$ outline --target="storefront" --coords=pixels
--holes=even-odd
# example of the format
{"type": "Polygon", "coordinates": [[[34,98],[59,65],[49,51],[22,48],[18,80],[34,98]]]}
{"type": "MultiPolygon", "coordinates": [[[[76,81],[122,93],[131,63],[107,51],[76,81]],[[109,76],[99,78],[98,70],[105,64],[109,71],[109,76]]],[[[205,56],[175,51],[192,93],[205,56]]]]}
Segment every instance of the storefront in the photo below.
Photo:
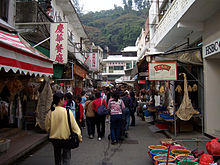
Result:
{"type": "Polygon", "coordinates": [[[35,120],[35,115],[38,101],[42,91],[44,87],[44,77],[52,77],[53,73],[53,63],[50,59],[33,48],[25,41],[18,35],[14,33],[9,33],[4,31],[0,31],[0,95],[0,127],[26,128],[25,127],[30,118],[34,124],[35,120]]]}
{"type": "Polygon", "coordinates": [[[193,131],[193,124],[198,126],[202,133],[203,125],[203,89],[202,62],[201,53],[200,49],[193,50],[186,50],[175,52],[171,52],[168,54],[159,54],[151,55],[148,59],[148,71],[147,82],[144,84],[148,87],[141,89],[139,97],[148,104],[148,111],[147,115],[153,114],[155,122],[166,121],[170,122],[169,130],[174,133],[189,131],[193,131]]]}
{"type": "Polygon", "coordinates": [[[220,125],[219,121],[220,111],[220,103],[219,98],[220,88],[218,87],[220,83],[220,20],[218,19],[220,15],[220,11],[214,15],[208,20],[206,22],[204,26],[206,27],[206,28],[203,35],[203,47],[204,69],[204,83],[205,89],[204,93],[205,101],[205,133],[215,137],[220,138],[220,125]]]}
{"type": "Polygon", "coordinates": [[[75,86],[75,95],[80,95],[82,91],[84,86],[84,81],[85,83],[87,73],[85,69],[80,66],[81,65],[74,64],[74,70],[75,86]]]}

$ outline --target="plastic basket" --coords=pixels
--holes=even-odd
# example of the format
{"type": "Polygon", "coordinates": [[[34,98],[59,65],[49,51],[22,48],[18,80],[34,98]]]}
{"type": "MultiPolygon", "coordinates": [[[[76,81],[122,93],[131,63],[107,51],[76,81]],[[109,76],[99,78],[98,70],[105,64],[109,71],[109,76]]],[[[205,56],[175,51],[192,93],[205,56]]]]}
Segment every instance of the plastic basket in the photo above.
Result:
{"type": "Polygon", "coordinates": [[[176,157],[177,162],[178,161],[189,160],[194,161],[198,161],[198,158],[193,157],[195,156],[189,155],[181,154],[177,156],[176,157]]]}
{"type": "MultiPolygon", "coordinates": [[[[167,155],[157,155],[153,157],[153,160],[157,161],[159,163],[157,164],[162,163],[166,163],[167,161],[167,155]]],[[[168,163],[175,163],[176,158],[173,156],[169,155],[169,158],[168,163]]]]}
{"type": "Polygon", "coordinates": [[[150,151],[150,153],[152,157],[152,158],[157,155],[167,155],[168,150],[160,149],[154,149],[150,151]]]}
{"type": "Polygon", "coordinates": [[[147,116],[151,116],[151,113],[147,110],[144,111],[144,116],[149,117],[147,116]]]}
{"type": "Polygon", "coordinates": [[[167,147],[163,145],[151,145],[147,147],[151,150],[156,149],[167,149],[167,147]]]}
{"type": "Polygon", "coordinates": [[[170,152],[175,156],[182,154],[187,155],[188,155],[192,152],[190,150],[182,149],[175,149],[170,152]]]}
{"type": "Polygon", "coordinates": [[[199,163],[194,161],[188,160],[182,160],[184,161],[180,161],[179,160],[178,165],[195,165],[199,163]]]}

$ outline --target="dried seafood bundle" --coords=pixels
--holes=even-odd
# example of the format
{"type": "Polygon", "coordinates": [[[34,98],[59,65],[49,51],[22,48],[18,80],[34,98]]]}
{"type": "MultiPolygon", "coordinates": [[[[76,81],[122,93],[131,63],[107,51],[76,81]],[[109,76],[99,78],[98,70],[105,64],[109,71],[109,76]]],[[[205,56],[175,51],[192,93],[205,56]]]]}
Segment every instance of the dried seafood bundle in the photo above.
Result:
{"type": "Polygon", "coordinates": [[[182,102],[179,108],[176,113],[176,114],[181,120],[185,120],[186,121],[190,119],[194,114],[199,114],[199,112],[194,109],[192,105],[191,100],[189,99],[187,87],[187,82],[186,75],[185,73],[181,73],[184,77],[184,94],[182,102]]]}
{"type": "Polygon", "coordinates": [[[39,125],[41,129],[45,130],[45,119],[46,115],[50,109],[53,98],[52,90],[50,85],[49,81],[46,81],[45,85],[39,97],[36,110],[36,125],[39,125]]]}

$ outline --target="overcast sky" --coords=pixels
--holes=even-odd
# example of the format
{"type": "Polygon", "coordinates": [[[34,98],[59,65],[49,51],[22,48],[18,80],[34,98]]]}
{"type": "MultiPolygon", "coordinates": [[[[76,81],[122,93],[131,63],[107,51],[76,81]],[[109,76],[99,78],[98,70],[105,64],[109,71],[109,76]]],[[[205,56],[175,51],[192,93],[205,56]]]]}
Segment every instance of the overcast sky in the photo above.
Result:
{"type": "Polygon", "coordinates": [[[83,5],[83,11],[85,12],[94,11],[98,11],[112,9],[114,8],[114,4],[116,4],[118,6],[122,6],[122,0],[79,0],[80,5],[83,5]]]}

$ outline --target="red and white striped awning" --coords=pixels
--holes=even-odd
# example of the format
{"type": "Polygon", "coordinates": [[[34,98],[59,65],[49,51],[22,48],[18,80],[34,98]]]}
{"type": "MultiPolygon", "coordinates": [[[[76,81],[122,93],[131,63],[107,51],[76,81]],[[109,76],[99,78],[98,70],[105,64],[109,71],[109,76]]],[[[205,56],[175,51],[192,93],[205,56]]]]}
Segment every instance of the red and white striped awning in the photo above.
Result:
{"type": "Polygon", "coordinates": [[[15,74],[18,70],[21,74],[23,72],[25,75],[29,73],[30,75],[34,74],[36,76],[52,76],[53,74],[53,61],[48,57],[44,55],[34,48],[32,47],[25,41],[19,36],[15,34],[9,33],[2,31],[0,31],[0,69],[3,68],[7,72],[11,69],[15,74]]]}

